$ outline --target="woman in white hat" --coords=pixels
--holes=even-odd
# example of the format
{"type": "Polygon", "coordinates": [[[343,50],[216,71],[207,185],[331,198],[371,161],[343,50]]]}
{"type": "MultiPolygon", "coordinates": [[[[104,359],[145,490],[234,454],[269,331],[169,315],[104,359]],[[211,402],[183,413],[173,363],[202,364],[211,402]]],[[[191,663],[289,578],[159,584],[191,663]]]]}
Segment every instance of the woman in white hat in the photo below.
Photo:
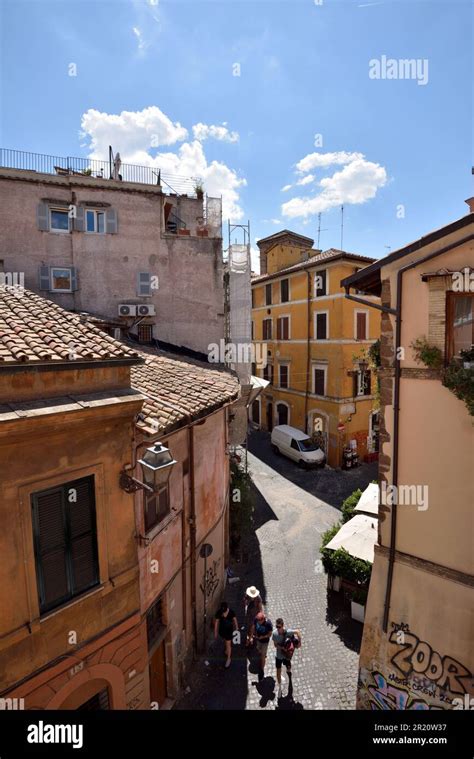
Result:
{"type": "Polygon", "coordinates": [[[263,610],[263,602],[258,589],[254,586],[250,586],[246,590],[244,601],[247,633],[246,644],[247,646],[251,645],[253,641],[251,633],[253,624],[256,616],[259,613],[263,610]]]}

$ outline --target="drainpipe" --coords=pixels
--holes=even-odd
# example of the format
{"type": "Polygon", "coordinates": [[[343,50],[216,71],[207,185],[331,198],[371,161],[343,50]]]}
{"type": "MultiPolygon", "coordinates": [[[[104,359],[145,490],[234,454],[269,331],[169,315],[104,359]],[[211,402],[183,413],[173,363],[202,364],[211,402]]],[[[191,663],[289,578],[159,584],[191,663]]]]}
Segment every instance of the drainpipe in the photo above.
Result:
{"type": "MultiPolygon", "coordinates": [[[[395,489],[398,485],[398,468],[400,389],[401,367],[398,352],[401,340],[402,309],[403,275],[406,271],[410,270],[474,239],[474,235],[470,235],[439,250],[413,262],[398,270],[397,275],[397,293],[396,308],[394,309],[378,305],[349,294],[350,286],[346,286],[346,298],[394,315],[396,320],[394,395],[393,405],[394,413],[392,483],[395,489]]],[[[391,523],[389,553],[389,559],[384,606],[383,625],[383,632],[387,633],[396,549],[397,505],[396,497],[391,509],[391,523]]]]}
{"type": "Polygon", "coordinates": [[[306,368],[306,379],[305,402],[305,431],[308,435],[308,413],[309,393],[310,371],[310,338],[311,316],[311,302],[310,298],[311,294],[311,275],[309,269],[306,270],[307,276],[307,345],[306,368]]]}

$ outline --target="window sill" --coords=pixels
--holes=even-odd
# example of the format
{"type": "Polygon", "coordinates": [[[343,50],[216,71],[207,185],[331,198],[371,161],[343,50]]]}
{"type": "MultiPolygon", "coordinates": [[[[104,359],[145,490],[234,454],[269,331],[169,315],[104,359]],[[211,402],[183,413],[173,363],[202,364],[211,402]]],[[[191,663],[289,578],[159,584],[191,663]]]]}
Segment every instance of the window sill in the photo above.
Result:
{"type": "Polygon", "coordinates": [[[147,532],[145,532],[144,536],[148,542],[148,544],[152,543],[159,534],[164,530],[176,519],[181,515],[183,509],[179,509],[179,510],[175,512],[171,511],[163,520],[153,527],[147,532]]]}
{"type": "Polygon", "coordinates": [[[66,608],[70,608],[75,605],[84,601],[85,599],[105,590],[109,583],[101,583],[79,595],[69,600],[49,611],[40,614],[39,620],[40,624],[63,612],[66,608]]]}

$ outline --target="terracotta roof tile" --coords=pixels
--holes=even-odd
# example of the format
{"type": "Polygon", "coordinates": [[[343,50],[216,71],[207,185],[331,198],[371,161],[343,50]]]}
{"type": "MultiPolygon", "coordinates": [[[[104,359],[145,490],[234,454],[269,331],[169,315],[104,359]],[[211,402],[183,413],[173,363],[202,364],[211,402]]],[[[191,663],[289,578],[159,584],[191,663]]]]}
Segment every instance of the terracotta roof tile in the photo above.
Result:
{"type": "Polygon", "coordinates": [[[308,268],[314,265],[334,259],[341,258],[345,258],[352,260],[365,262],[369,264],[375,261],[373,258],[368,257],[357,254],[350,253],[337,249],[331,248],[323,252],[319,252],[305,260],[270,274],[264,274],[253,276],[250,283],[254,284],[302,269],[308,268]]]}
{"type": "Polygon", "coordinates": [[[114,339],[89,323],[82,323],[80,315],[66,311],[56,304],[30,291],[7,286],[0,286],[0,366],[24,363],[52,363],[82,361],[95,361],[139,358],[138,352],[129,346],[114,339]]]}
{"type": "Polygon", "coordinates": [[[144,364],[133,366],[131,372],[133,387],[146,396],[142,411],[142,420],[137,423],[139,427],[149,432],[164,433],[186,424],[189,418],[197,419],[208,414],[226,403],[236,400],[239,396],[239,383],[236,377],[227,371],[210,368],[208,364],[186,359],[177,359],[172,356],[148,352],[140,352],[146,360],[144,364]]]}

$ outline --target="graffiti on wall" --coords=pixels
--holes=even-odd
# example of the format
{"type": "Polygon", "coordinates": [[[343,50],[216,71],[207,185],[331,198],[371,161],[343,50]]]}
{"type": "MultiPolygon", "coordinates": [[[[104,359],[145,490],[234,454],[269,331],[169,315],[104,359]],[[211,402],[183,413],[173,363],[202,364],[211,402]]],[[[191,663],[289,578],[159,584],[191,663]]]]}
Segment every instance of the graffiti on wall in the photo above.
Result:
{"type": "Polygon", "coordinates": [[[211,565],[207,569],[203,577],[203,582],[199,587],[205,596],[206,600],[212,599],[219,584],[219,569],[221,561],[220,558],[213,561],[211,565]]]}
{"type": "Polygon", "coordinates": [[[402,626],[392,623],[394,628],[391,633],[389,641],[398,647],[391,659],[391,663],[406,677],[415,674],[423,675],[429,680],[435,683],[441,689],[456,694],[463,694],[467,692],[467,680],[472,678],[470,671],[458,661],[449,656],[441,656],[438,652],[433,650],[427,642],[421,640],[414,634],[409,631],[408,625],[402,626]]]}
{"type": "Polygon", "coordinates": [[[392,623],[392,630],[389,637],[391,648],[388,653],[392,671],[386,674],[376,669],[372,671],[360,670],[358,701],[362,707],[374,710],[409,710],[413,709],[420,710],[456,708],[456,694],[464,694],[472,690],[473,680],[471,672],[460,662],[450,656],[441,654],[410,631],[408,623],[392,623]]]}
{"type": "Polygon", "coordinates": [[[412,695],[408,687],[403,685],[394,685],[386,679],[382,673],[376,671],[369,673],[372,682],[368,681],[362,685],[366,689],[369,700],[371,710],[428,710],[435,707],[430,707],[428,703],[423,699],[412,695]]]}

